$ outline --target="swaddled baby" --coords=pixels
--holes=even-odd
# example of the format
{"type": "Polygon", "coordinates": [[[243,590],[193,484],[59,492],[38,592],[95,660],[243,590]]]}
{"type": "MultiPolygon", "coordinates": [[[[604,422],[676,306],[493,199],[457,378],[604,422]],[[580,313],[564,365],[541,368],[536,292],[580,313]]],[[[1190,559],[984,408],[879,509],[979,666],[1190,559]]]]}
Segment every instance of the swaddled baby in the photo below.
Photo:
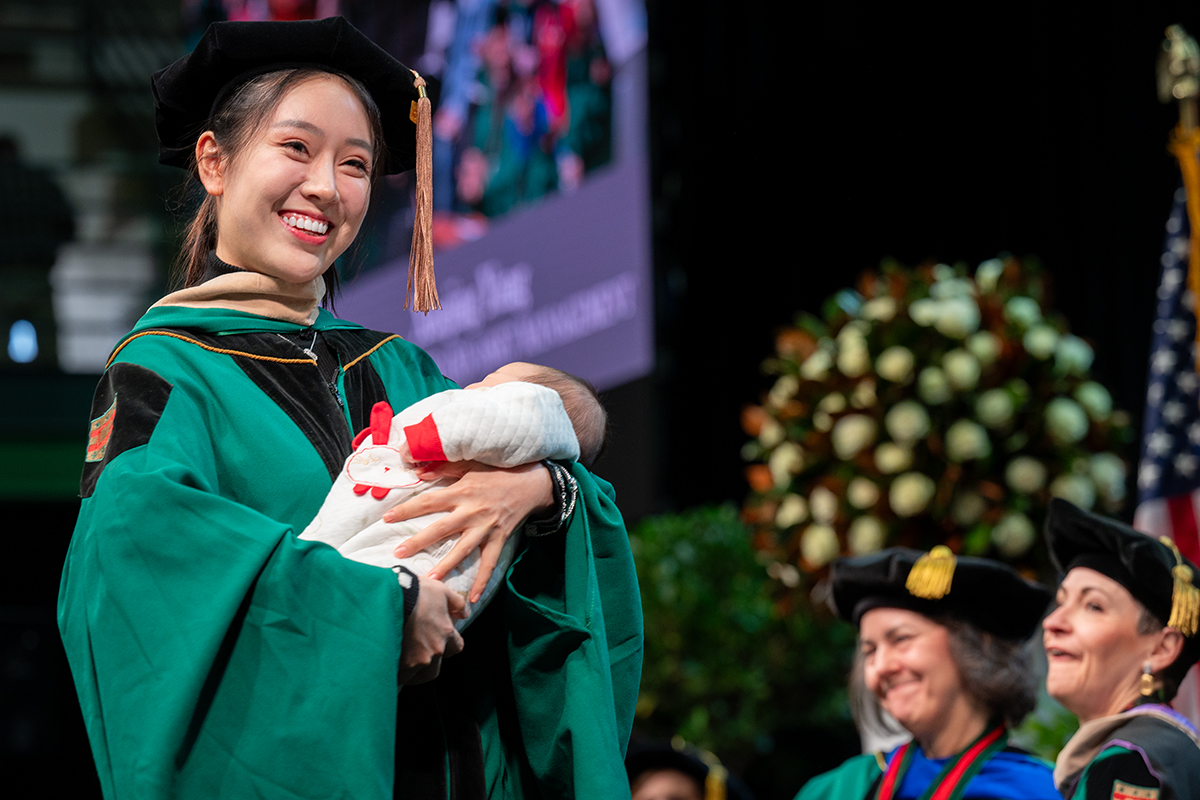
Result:
{"type": "MultiPolygon", "coordinates": [[[[605,412],[589,383],[555,369],[515,361],[465,389],[444,391],[422,400],[394,415],[386,402],[372,408],[371,425],[354,439],[354,447],[319,512],[299,538],[328,543],[349,559],[384,567],[404,566],[418,576],[427,574],[450,550],[460,537],[450,536],[411,556],[396,558],[394,548],[445,514],[431,514],[393,523],[383,522],[384,512],[423,492],[449,485],[450,480],[421,481],[414,470],[418,462],[475,460],[496,467],[511,467],[542,460],[579,460],[588,467],[602,450],[606,431],[605,412]]],[[[480,552],[477,548],[441,580],[468,600],[468,617],[455,623],[460,631],[493,596],[514,558],[520,535],[515,531],[506,541],[496,567],[477,603],[469,602],[469,593],[479,573],[480,552]]]]}

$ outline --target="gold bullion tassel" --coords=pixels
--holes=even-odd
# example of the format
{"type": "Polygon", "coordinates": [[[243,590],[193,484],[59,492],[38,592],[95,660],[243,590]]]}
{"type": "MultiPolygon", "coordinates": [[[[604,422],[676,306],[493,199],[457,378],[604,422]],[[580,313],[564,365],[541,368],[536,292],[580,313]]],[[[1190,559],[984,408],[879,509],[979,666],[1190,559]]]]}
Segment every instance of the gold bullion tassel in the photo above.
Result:
{"type": "Polygon", "coordinates": [[[414,84],[419,94],[419,100],[411,105],[410,117],[417,127],[416,148],[416,182],[413,239],[411,249],[405,303],[406,310],[411,300],[413,310],[423,312],[441,308],[435,281],[433,259],[432,234],[432,154],[431,102],[426,95],[426,81],[414,70],[414,84]]]}
{"type": "Polygon", "coordinates": [[[709,765],[708,771],[705,782],[705,800],[726,800],[726,771],[724,767],[719,764],[709,765]]]}
{"type": "Polygon", "coordinates": [[[1178,564],[1171,570],[1174,581],[1171,613],[1167,625],[1176,629],[1186,637],[1195,635],[1200,624],[1200,590],[1193,583],[1193,570],[1183,562],[1182,556],[1174,542],[1169,537],[1163,536],[1159,540],[1171,549],[1178,564]]]}
{"type": "Polygon", "coordinates": [[[905,587],[913,596],[925,599],[938,600],[950,592],[954,572],[956,565],[956,559],[952,551],[945,545],[937,545],[927,554],[922,555],[912,567],[906,581],[905,587]]]}

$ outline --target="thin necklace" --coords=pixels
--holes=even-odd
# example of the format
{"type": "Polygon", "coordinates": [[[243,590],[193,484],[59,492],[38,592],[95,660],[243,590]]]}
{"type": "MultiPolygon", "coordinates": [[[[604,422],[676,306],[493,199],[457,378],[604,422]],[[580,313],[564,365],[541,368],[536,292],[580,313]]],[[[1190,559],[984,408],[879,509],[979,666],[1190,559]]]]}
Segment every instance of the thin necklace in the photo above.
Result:
{"type": "Polygon", "coordinates": [[[337,402],[339,406],[344,408],[344,402],[338,390],[335,382],[325,377],[319,366],[319,358],[315,350],[315,343],[317,338],[318,332],[314,331],[313,339],[308,348],[304,348],[299,344],[278,333],[274,334],[287,343],[300,349],[310,358],[318,369],[319,374],[326,384],[331,394],[337,402]]]}
{"type": "Polygon", "coordinates": [[[314,337],[308,348],[301,347],[299,344],[277,333],[275,335],[282,339],[282,340],[299,348],[309,357],[315,362],[319,360],[317,355],[314,350],[317,336],[317,332],[314,330],[314,337]]]}

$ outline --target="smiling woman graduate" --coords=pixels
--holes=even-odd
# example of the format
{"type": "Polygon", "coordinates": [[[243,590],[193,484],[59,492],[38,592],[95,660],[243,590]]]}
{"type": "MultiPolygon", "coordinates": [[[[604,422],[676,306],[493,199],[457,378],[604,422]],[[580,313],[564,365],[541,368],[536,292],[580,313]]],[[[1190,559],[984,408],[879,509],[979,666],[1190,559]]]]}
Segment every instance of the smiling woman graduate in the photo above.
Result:
{"type": "Polygon", "coordinates": [[[1044,643],[1048,661],[1047,692],[1080,719],[1080,727],[1057,758],[1055,780],[1065,798],[1084,800],[1120,798],[1131,800],[1164,800],[1200,797],[1200,738],[1191,723],[1168,706],[1187,670],[1200,659],[1200,638],[1197,634],[1200,594],[1193,584],[1196,566],[1182,557],[1171,541],[1151,538],[1117,521],[1085,512],[1060,498],[1051,502],[1045,528],[1053,562],[1064,576],[1057,591],[1057,605],[1044,621],[1044,643]]]}
{"type": "Polygon", "coordinates": [[[1051,597],[1047,589],[1024,580],[1009,567],[984,559],[954,556],[945,546],[927,553],[899,548],[835,562],[831,576],[833,600],[840,617],[859,626],[859,644],[850,685],[860,724],[879,723],[879,708],[886,710],[914,739],[891,752],[862,754],[807,783],[797,800],[957,800],[961,798],[1000,800],[1057,800],[1049,765],[1008,743],[1008,728],[1019,723],[1035,706],[1036,687],[1025,642],[1031,637],[1051,597]]]}
{"type": "MultiPolygon", "coordinates": [[[[359,563],[297,535],[312,520],[377,401],[399,408],[453,386],[424,352],[399,338],[338,319],[318,305],[337,284],[333,266],[363,225],[373,179],[425,157],[414,120],[429,121],[422,81],[339,17],[309,23],[215,23],[189,55],[153,76],[162,162],[190,169],[205,191],[181,258],[186,286],[157,302],[117,346],[95,395],[81,490],[83,500],[59,595],[59,623],[106,798],[356,798],[611,797],[628,791],[622,760],[636,701],[642,649],[641,615],[629,544],[609,486],[573,462],[560,482],[542,464],[471,470],[454,484],[392,509],[396,521],[443,511],[446,515],[407,542],[413,552],[450,535],[460,541],[428,577],[359,563]],[[486,564],[523,520],[533,531],[497,598],[461,638],[453,628],[464,602],[436,578],[477,547],[486,564]]],[[[433,306],[425,239],[417,236],[416,293],[433,306]]]]}

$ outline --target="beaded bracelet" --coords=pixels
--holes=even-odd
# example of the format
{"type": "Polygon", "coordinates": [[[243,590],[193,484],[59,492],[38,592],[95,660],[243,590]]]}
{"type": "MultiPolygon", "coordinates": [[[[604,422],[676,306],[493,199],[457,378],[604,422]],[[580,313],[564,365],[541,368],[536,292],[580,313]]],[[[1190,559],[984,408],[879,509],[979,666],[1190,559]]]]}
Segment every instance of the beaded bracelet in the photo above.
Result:
{"type": "Polygon", "coordinates": [[[577,502],[579,490],[577,481],[567,468],[553,461],[543,459],[542,464],[549,470],[554,486],[554,492],[557,508],[545,518],[536,520],[528,520],[524,527],[525,536],[538,537],[552,534],[564,528],[571,516],[577,502]]]}

